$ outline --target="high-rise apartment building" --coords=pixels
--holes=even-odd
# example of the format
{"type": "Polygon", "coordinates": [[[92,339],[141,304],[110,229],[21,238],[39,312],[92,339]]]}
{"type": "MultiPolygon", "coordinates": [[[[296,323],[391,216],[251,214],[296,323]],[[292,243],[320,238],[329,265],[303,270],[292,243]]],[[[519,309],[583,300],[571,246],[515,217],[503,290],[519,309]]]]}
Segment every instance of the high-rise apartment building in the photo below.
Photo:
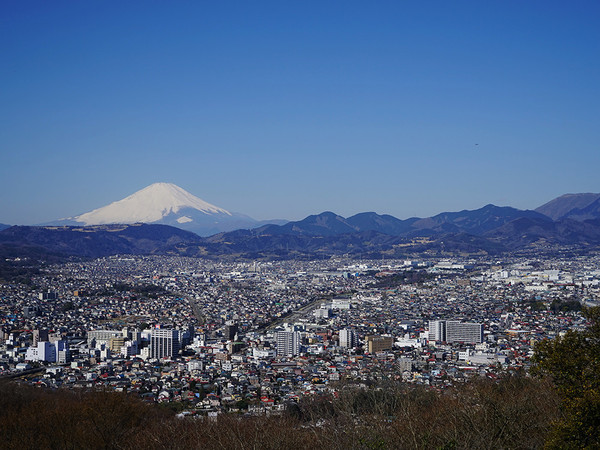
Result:
{"type": "Polygon", "coordinates": [[[446,341],[446,320],[438,320],[436,321],[429,321],[429,341],[446,341]]]}
{"type": "Polygon", "coordinates": [[[339,335],[339,346],[345,348],[355,348],[358,344],[358,337],[357,332],[351,329],[348,328],[340,330],[339,335]]]}
{"type": "Polygon", "coordinates": [[[299,331],[280,331],[275,334],[277,354],[279,356],[295,356],[300,353],[301,335],[299,331]]]}
{"type": "Polygon", "coordinates": [[[154,358],[158,359],[166,357],[170,357],[178,354],[180,348],[179,331],[172,329],[162,329],[158,328],[156,329],[152,329],[150,339],[150,350],[149,354],[150,358],[154,358]]]}
{"type": "Polygon", "coordinates": [[[483,342],[483,324],[477,323],[471,323],[456,321],[439,320],[437,321],[429,321],[429,341],[438,341],[450,343],[460,343],[475,344],[483,342]]]}
{"type": "Polygon", "coordinates": [[[233,341],[235,337],[235,336],[238,332],[238,325],[233,322],[229,321],[225,324],[224,331],[224,335],[227,340],[233,341]]]}

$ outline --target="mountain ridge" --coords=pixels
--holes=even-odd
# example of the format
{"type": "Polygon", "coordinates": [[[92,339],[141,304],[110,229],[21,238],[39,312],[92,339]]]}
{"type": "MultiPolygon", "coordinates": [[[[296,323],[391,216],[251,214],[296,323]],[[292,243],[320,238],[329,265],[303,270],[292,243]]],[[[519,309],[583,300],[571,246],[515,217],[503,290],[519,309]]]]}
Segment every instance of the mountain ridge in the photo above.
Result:
{"type": "Polygon", "coordinates": [[[329,211],[309,216],[297,221],[274,220],[258,221],[245,214],[234,213],[205,201],[174,184],[159,182],[150,185],[121,200],[79,215],[43,224],[81,226],[114,223],[154,223],[174,226],[206,237],[223,232],[228,232],[240,229],[257,229],[264,233],[277,234],[295,232],[311,235],[326,235],[371,230],[393,235],[429,236],[441,233],[464,233],[481,235],[521,216],[536,218],[588,220],[600,217],[600,194],[587,193],[579,194],[566,194],[556,198],[533,210],[520,210],[507,206],[486,205],[478,209],[453,212],[443,212],[427,218],[412,217],[408,219],[399,219],[388,214],[378,214],[374,212],[364,212],[345,218],[329,211]]]}
{"type": "Polygon", "coordinates": [[[0,231],[0,255],[5,255],[7,251],[12,251],[17,246],[44,249],[51,255],[90,257],[94,258],[119,254],[161,254],[176,253],[173,249],[177,244],[201,242],[201,238],[194,233],[166,225],[148,224],[108,224],[84,227],[68,226],[16,226],[0,231]]]}
{"type": "Polygon", "coordinates": [[[500,207],[489,204],[476,210],[464,210],[457,212],[445,212],[429,218],[412,218],[404,220],[398,219],[390,215],[381,215],[373,212],[361,213],[345,218],[329,211],[315,215],[311,215],[299,221],[295,221],[282,225],[269,225],[255,229],[256,233],[267,234],[284,234],[295,233],[309,235],[320,235],[327,236],[355,232],[374,231],[395,236],[425,236],[443,233],[465,233],[473,235],[481,235],[517,218],[528,217],[544,220],[552,220],[538,212],[527,210],[523,211],[510,207],[500,207]]]}
{"type": "MultiPolygon", "coordinates": [[[[453,253],[494,255],[509,252],[553,251],[559,247],[571,251],[600,250],[600,199],[594,200],[594,194],[583,194],[580,198],[570,195],[554,204],[554,212],[565,214],[569,217],[556,220],[538,211],[525,210],[488,204],[478,209],[453,212],[444,212],[428,218],[398,219],[390,215],[364,212],[346,218],[330,211],[308,216],[301,220],[278,225],[268,224],[252,228],[239,228],[203,237],[181,229],[181,222],[176,222],[177,228],[167,224],[119,224],[87,226],[13,227],[0,231],[0,255],[18,255],[20,249],[30,255],[61,255],[92,257],[121,253],[216,257],[226,256],[249,258],[323,258],[339,255],[359,257],[401,257],[428,254],[448,255],[453,253]]],[[[179,212],[188,212],[184,206],[179,212]]]]}
{"type": "Polygon", "coordinates": [[[600,194],[596,193],[580,193],[576,194],[565,194],[555,198],[535,209],[535,211],[543,214],[554,220],[573,218],[577,220],[577,217],[583,217],[581,220],[591,219],[600,217],[600,194]],[[595,203],[595,211],[593,206],[595,203]],[[593,209],[587,209],[591,207],[593,209]]]}

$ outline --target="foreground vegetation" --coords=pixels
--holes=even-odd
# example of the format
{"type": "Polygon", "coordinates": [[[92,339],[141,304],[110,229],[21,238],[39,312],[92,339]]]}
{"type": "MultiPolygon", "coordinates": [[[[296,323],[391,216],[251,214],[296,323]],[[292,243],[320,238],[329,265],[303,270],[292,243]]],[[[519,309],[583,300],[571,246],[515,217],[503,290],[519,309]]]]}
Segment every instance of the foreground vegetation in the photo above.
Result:
{"type": "Polygon", "coordinates": [[[150,448],[293,449],[451,448],[540,448],[545,441],[553,421],[559,418],[559,399],[548,382],[519,376],[507,376],[499,381],[479,379],[443,392],[399,384],[375,386],[363,389],[347,386],[336,398],[312,397],[290,406],[282,415],[251,417],[224,413],[215,420],[178,418],[171,411],[124,394],[104,392],[51,391],[5,383],[0,386],[0,434],[3,448],[88,448],[93,449],[122,448],[150,448]]]}
{"type": "Polygon", "coordinates": [[[588,321],[588,327],[582,331],[569,331],[563,336],[553,340],[544,341],[537,345],[534,360],[533,373],[539,375],[549,375],[553,381],[554,387],[560,397],[562,414],[558,420],[553,424],[547,445],[552,448],[595,448],[600,448],[600,307],[582,310],[588,321]]]}

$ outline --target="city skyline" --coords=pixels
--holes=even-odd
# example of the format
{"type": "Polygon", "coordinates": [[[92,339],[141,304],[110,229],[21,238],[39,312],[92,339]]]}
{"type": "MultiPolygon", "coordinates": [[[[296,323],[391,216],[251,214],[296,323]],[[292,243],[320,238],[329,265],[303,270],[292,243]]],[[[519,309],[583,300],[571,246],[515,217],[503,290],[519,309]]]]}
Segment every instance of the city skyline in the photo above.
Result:
{"type": "Polygon", "coordinates": [[[0,5],[2,53],[7,67],[0,73],[2,98],[0,187],[2,194],[0,223],[29,225],[72,216],[109,204],[155,182],[172,182],[215,205],[259,219],[297,219],[329,210],[346,217],[367,210],[402,218],[426,217],[445,211],[476,209],[488,203],[531,210],[564,193],[600,192],[594,170],[600,163],[599,141],[600,91],[597,86],[600,6],[593,2],[566,3],[554,2],[478,2],[364,5],[358,2],[283,4],[274,2],[213,4],[107,3],[78,4],[33,2],[0,5]]]}

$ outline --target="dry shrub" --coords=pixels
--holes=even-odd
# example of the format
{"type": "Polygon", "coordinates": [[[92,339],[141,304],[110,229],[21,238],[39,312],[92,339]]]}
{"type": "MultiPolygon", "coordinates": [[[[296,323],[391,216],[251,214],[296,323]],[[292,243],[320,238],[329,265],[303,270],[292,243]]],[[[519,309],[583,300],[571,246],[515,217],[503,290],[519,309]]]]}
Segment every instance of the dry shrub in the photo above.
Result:
{"type": "Polygon", "coordinates": [[[217,419],[178,418],[162,409],[131,396],[109,392],[86,392],[50,391],[6,383],[0,386],[0,434],[3,448],[98,449],[286,449],[420,449],[448,448],[465,449],[539,448],[543,446],[551,424],[559,415],[557,396],[546,381],[518,376],[508,376],[498,381],[484,379],[474,380],[462,386],[438,392],[430,388],[410,386],[399,383],[382,384],[366,389],[341,386],[339,398],[321,397],[306,398],[283,415],[250,417],[236,414],[222,414],[217,419]]]}

